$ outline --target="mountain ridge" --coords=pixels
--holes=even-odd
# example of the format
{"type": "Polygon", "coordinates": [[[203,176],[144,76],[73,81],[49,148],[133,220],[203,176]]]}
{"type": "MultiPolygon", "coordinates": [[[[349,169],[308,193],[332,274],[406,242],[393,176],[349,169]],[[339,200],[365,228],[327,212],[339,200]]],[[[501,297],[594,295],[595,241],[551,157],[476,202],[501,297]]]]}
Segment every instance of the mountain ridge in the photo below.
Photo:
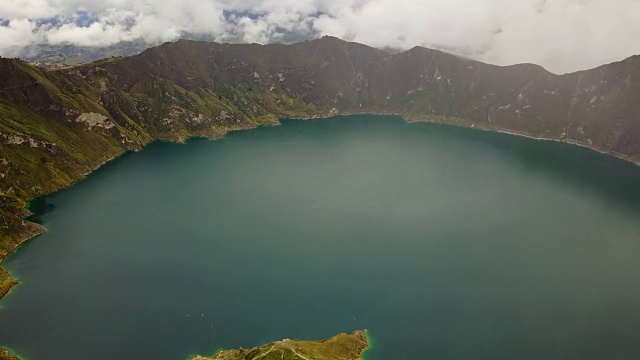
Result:
{"type": "MultiPolygon", "coordinates": [[[[107,161],[127,151],[136,151],[152,140],[182,141],[193,136],[215,139],[230,131],[278,123],[278,118],[306,118],[358,113],[383,113],[400,115],[409,121],[431,121],[572,143],[640,163],[640,57],[636,56],[588,70],[558,76],[535,64],[497,66],[463,58],[440,51],[419,47],[400,53],[391,53],[360,44],[326,37],[291,45],[222,44],[188,40],[162,44],[131,57],[110,58],[66,69],[48,71],[15,59],[0,59],[0,261],[25,240],[45,231],[42,227],[24,220],[29,199],[67,186],[107,161]]],[[[0,267],[0,297],[15,283],[0,267]]]]}

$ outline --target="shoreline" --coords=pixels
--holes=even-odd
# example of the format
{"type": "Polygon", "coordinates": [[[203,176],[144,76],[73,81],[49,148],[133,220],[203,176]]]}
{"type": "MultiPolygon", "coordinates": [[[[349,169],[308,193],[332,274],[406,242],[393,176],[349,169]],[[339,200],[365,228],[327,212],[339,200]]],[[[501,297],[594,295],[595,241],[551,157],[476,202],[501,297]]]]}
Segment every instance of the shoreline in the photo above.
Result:
{"type": "MultiPolygon", "coordinates": [[[[587,144],[581,143],[577,141],[569,140],[564,140],[556,138],[550,138],[538,137],[522,134],[520,134],[504,130],[496,130],[495,132],[509,135],[523,137],[534,140],[541,141],[546,141],[553,142],[575,146],[587,149],[598,153],[616,158],[633,164],[640,167],[640,160],[635,160],[630,157],[620,153],[607,151],[598,149],[587,144]]],[[[492,131],[491,129],[486,131],[492,131]]]]}
{"type": "Polygon", "coordinates": [[[18,360],[20,359],[18,355],[10,349],[0,347],[0,360],[18,360]]]}
{"type": "Polygon", "coordinates": [[[367,360],[367,352],[373,349],[374,347],[374,343],[369,329],[364,329],[363,331],[367,345],[363,350],[360,356],[360,360],[367,360]]]}
{"type": "Polygon", "coordinates": [[[502,128],[496,127],[476,127],[474,122],[465,119],[455,118],[450,118],[442,120],[435,119],[431,119],[427,117],[412,117],[400,113],[386,112],[345,112],[341,113],[326,115],[314,115],[303,117],[298,117],[284,118],[282,119],[302,120],[324,119],[339,116],[369,115],[376,116],[395,116],[399,117],[408,124],[417,123],[428,123],[459,127],[476,130],[503,134],[526,138],[539,141],[549,141],[564,144],[573,145],[590,150],[594,151],[601,154],[609,156],[640,166],[640,158],[636,159],[624,154],[610,151],[602,150],[588,144],[580,142],[576,140],[551,137],[540,137],[523,133],[516,132],[502,128]]]}
{"type": "Polygon", "coordinates": [[[389,112],[354,112],[348,111],[340,112],[333,109],[327,113],[323,113],[296,117],[279,117],[276,121],[252,126],[245,126],[235,129],[226,129],[222,132],[213,134],[212,133],[194,134],[190,136],[178,138],[159,138],[150,140],[136,148],[129,150],[124,150],[118,154],[109,158],[94,166],[84,174],[67,185],[46,193],[39,194],[26,201],[26,207],[22,217],[23,223],[31,229],[27,234],[17,236],[16,246],[5,254],[0,254],[0,302],[18,283],[2,265],[7,256],[18,250],[23,244],[40,236],[47,232],[46,228],[27,219],[33,215],[30,210],[31,203],[41,197],[50,195],[71,187],[105,165],[119,158],[125,154],[138,152],[154,142],[163,142],[183,144],[192,139],[204,139],[214,141],[222,138],[232,132],[254,129],[260,126],[276,126],[281,125],[281,120],[305,120],[324,119],[341,116],[369,115],[374,116],[397,116],[407,123],[430,123],[464,128],[521,137],[539,141],[549,141],[577,146],[639,166],[640,160],[623,154],[605,151],[577,141],[569,139],[565,140],[557,138],[536,137],[536,136],[496,127],[476,126],[474,122],[458,118],[412,117],[411,115],[389,112]],[[2,286],[2,281],[5,274],[8,286],[2,286]]]}
{"type": "Polygon", "coordinates": [[[538,141],[553,142],[575,146],[597,152],[597,153],[609,156],[632,164],[640,167],[640,159],[636,159],[624,154],[599,149],[588,144],[580,142],[576,140],[550,137],[540,137],[523,133],[519,133],[499,128],[489,128],[469,126],[470,125],[427,120],[412,120],[407,123],[433,123],[450,126],[462,127],[474,130],[497,133],[525,138],[538,141]]]}
{"type": "MultiPolygon", "coordinates": [[[[429,117],[431,116],[416,117],[406,114],[387,112],[339,112],[332,111],[322,114],[316,114],[297,117],[278,117],[276,121],[255,124],[255,126],[245,126],[238,128],[225,129],[221,132],[194,134],[185,137],[167,138],[156,138],[140,144],[137,148],[126,149],[115,155],[110,157],[91,167],[79,177],[73,180],[68,184],[48,192],[39,194],[26,201],[26,205],[22,212],[14,214],[22,219],[24,226],[23,231],[15,235],[16,245],[5,254],[0,254],[0,301],[12,291],[19,282],[2,266],[6,258],[17,251],[24,244],[37,238],[48,230],[43,226],[28,219],[35,214],[31,212],[33,202],[41,198],[58,192],[70,188],[104,166],[129,153],[135,153],[155,142],[162,142],[178,144],[184,144],[193,139],[218,140],[233,132],[252,129],[262,126],[278,126],[282,124],[281,120],[305,120],[326,119],[334,117],[343,117],[362,115],[398,117],[407,124],[418,123],[427,123],[458,127],[521,137],[539,141],[549,141],[577,146],[636,165],[640,167],[640,159],[614,152],[602,150],[588,144],[569,139],[546,137],[539,137],[524,133],[520,133],[488,124],[477,124],[468,120],[457,118],[429,117]]],[[[0,345],[0,360],[8,359],[13,360],[20,360],[14,353],[0,345]]],[[[367,345],[363,352],[362,360],[366,359],[366,352],[372,348],[374,344],[365,330],[367,345]]]]}

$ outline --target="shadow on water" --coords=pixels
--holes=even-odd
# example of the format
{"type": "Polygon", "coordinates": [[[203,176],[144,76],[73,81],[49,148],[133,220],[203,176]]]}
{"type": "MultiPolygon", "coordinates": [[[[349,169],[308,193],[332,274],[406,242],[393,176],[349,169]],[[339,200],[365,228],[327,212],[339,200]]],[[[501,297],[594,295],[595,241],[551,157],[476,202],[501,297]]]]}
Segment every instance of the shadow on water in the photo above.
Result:
{"type": "MultiPolygon", "coordinates": [[[[137,154],[135,151],[125,151],[123,154],[105,163],[98,168],[90,172],[87,176],[74,181],[73,183],[66,188],[50,193],[37,196],[28,201],[27,208],[32,214],[25,218],[28,221],[42,225],[42,216],[53,212],[57,208],[52,198],[56,194],[69,189],[84,181],[89,177],[97,177],[101,174],[113,171],[120,166],[120,164],[123,160],[128,158],[137,154]]],[[[149,143],[144,147],[147,149],[168,144],[166,141],[157,140],[149,143]]]]}
{"type": "MultiPolygon", "coordinates": [[[[512,160],[529,173],[555,177],[577,189],[582,189],[599,193],[614,205],[623,206],[630,210],[640,211],[640,166],[618,158],[576,145],[552,141],[538,140],[516,135],[486,131],[444,124],[416,122],[408,125],[443,138],[444,143],[449,138],[463,139],[465,143],[475,143],[493,148],[512,160]]],[[[346,127],[349,123],[362,124],[406,123],[402,117],[389,115],[347,115],[322,120],[324,126],[337,131],[346,127]]],[[[285,119],[281,121],[284,125],[293,125],[301,120],[285,119]]],[[[420,131],[416,131],[420,137],[420,131]]]]}
{"type": "Polygon", "coordinates": [[[49,195],[43,195],[36,197],[29,201],[28,208],[32,215],[28,216],[26,220],[42,225],[41,216],[52,212],[56,209],[56,205],[51,202],[49,195]]]}
{"type": "Polygon", "coordinates": [[[448,125],[424,123],[416,123],[411,126],[424,126],[444,136],[461,138],[468,142],[475,142],[491,146],[504,155],[510,158],[526,171],[532,174],[543,174],[557,178],[577,189],[583,189],[600,194],[608,201],[617,206],[623,206],[629,210],[640,211],[640,167],[630,162],[586,148],[575,145],[551,141],[539,140],[508,134],[461,128],[448,125]]]}

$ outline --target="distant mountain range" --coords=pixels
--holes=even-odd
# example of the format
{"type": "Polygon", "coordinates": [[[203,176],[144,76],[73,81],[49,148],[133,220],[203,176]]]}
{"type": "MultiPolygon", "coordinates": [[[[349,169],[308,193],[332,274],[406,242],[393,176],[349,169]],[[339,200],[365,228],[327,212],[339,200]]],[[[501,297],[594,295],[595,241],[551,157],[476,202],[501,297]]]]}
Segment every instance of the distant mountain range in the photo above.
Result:
{"type": "Polygon", "coordinates": [[[96,47],[69,45],[54,45],[38,44],[27,46],[20,51],[20,58],[35,66],[53,69],[70,67],[88,63],[101,59],[119,56],[132,56],[140,53],[151,46],[144,41],[140,41],[121,42],[111,46],[103,47],[96,47]]]}
{"type": "MultiPolygon", "coordinates": [[[[53,45],[45,44],[34,44],[23,47],[19,52],[18,57],[34,66],[43,67],[51,70],[71,67],[85,64],[99,60],[114,57],[126,57],[139,54],[149,48],[160,45],[162,42],[152,43],[141,39],[132,41],[124,41],[108,46],[83,46],[68,44],[53,45]]],[[[200,34],[183,33],[181,38],[187,40],[191,40],[211,42],[214,40],[212,36],[200,34]]],[[[292,40],[296,37],[288,37],[292,40]]]]}
{"type": "MultiPolygon", "coordinates": [[[[0,260],[24,240],[43,232],[40,226],[24,221],[27,201],[35,196],[65,187],[106,161],[128,150],[137,150],[153,139],[181,141],[191,136],[217,138],[232,130],[250,128],[263,124],[276,124],[279,118],[304,118],[354,113],[394,113],[412,121],[431,121],[512,133],[579,144],[635,162],[640,164],[640,57],[636,56],[591,70],[557,76],[536,65],[495,66],[420,47],[394,54],[363,45],[325,36],[321,39],[289,45],[225,44],[182,40],[152,48],[132,57],[116,57],[66,69],[49,71],[16,59],[0,59],[0,260]]],[[[0,296],[12,285],[13,281],[0,268],[0,296]]]]}
{"type": "MultiPolygon", "coordinates": [[[[18,50],[15,50],[19,58],[24,60],[33,65],[50,69],[58,69],[85,64],[102,59],[113,57],[126,57],[136,55],[149,48],[160,45],[163,42],[150,42],[141,39],[132,41],[124,41],[108,46],[84,46],[68,44],[64,44],[52,45],[44,43],[38,43],[22,47],[18,50]]],[[[212,42],[215,40],[213,36],[204,34],[183,33],[180,39],[212,42]]],[[[293,43],[308,40],[305,36],[292,33],[283,33],[281,40],[284,43],[293,43]]],[[[228,42],[240,42],[241,38],[231,37],[228,42]]]]}

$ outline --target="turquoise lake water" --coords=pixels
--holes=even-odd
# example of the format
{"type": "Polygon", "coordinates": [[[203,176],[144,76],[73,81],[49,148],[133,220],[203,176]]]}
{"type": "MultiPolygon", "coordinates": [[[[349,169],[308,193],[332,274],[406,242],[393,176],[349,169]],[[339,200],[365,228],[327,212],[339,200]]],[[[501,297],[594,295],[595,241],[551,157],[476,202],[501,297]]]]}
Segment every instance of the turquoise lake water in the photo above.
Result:
{"type": "Polygon", "coordinates": [[[369,329],[376,345],[366,360],[416,359],[640,359],[640,167],[575,146],[434,124],[406,124],[398,117],[354,116],[308,121],[283,121],[283,125],[233,133],[218,141],[192,140],[185,145],[155,142],[139,153],[124,155],[68,189],[35,201],[36,219],[50,231],[19,249],[4,264],[22,283],[0,302],[0,345],[8,346],[26,359],[183,359],[190,354],[211,354],[218,348],[250,347],[285,338],[321,339],[358,329],[369,329]]]}

